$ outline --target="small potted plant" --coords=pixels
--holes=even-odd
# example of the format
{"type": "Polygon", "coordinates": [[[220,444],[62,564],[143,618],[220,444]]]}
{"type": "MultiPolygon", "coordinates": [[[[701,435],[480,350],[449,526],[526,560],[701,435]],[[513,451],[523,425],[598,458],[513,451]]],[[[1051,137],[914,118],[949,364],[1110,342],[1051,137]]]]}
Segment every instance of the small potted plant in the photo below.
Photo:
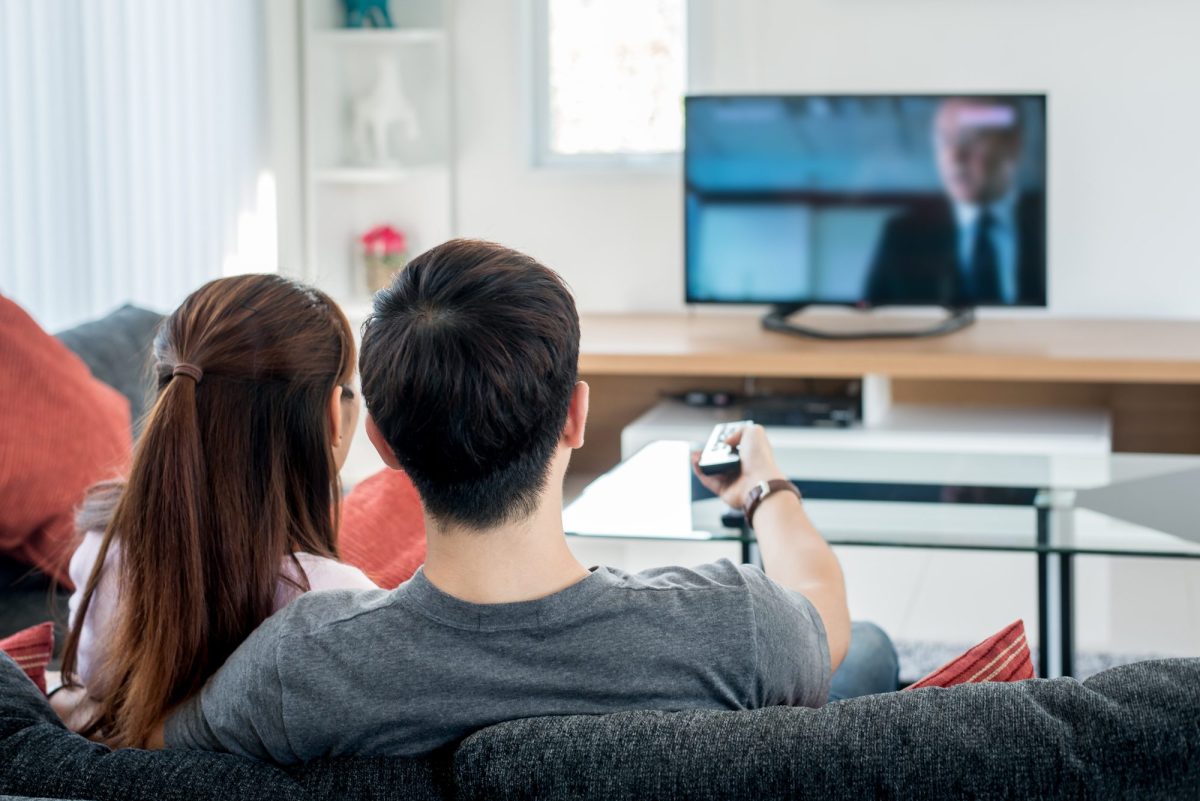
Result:
{"type": "Polygon", "coordinates": [[[403,232],[389,225],[379,225],[369,230],[360,237],[361,250],[367,273],[367,284],[371,293],[375,293],[387,286],[396,273],[406,265],[407,240],[403,232]]]}

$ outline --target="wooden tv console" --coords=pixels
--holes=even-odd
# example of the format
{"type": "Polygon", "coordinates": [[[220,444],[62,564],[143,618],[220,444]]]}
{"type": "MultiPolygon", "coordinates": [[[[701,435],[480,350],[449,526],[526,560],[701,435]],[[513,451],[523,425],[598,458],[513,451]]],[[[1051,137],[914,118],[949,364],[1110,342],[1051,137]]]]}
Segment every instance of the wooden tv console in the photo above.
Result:
{"type": "MultiPolygon", "coordinates": [[[[1174,321],[1026,318],[985,318],[963,331],[942,338],[835,342],[811,340],[763,331],[756,316],[700,310],[683,314],[589,314],[582,316],[581,376],[593,386],[587,446],[574,458],[573,471],[595,473],[617,463],[621,429],[663,397],[696,388],[742,391],[752,379],[756,388],[798,391],[823,380],[841,380],[869,375],[890,377],[894,402],[990,406],[1088,407],[1108,409],[1112,415],[1114,449],[1124,451],[1200,453],[1200,322],[1174,321]]],[[[903,324],[904,319],[808,314],[805,321],[832,328],[903,324]]]]}

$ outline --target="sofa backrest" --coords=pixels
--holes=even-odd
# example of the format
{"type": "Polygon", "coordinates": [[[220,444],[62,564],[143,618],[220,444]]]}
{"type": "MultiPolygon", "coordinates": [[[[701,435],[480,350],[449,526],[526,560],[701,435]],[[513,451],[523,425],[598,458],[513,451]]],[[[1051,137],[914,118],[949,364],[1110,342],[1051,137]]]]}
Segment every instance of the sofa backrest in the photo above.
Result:
{"type": "Polygon", "coordinates": [[[181,752],[153,752],[129,749],[112,751],[66,730],[44,697],[9,657],[0,653],[0,795],[100,800],[112,799],[155,799],[178,798],[201,799],[303,799],[308,797],[302,786],[284,771],[254,761],[228,755],[181,752]]]}
{"type": "Polygon", "coordinates": [[[66,731],[37,691],[11,660],[0,655],[0,794],[95,799],[359,799],[723,799],[998,798],[1196,799],[1200,787],[1200,659],[1146,662],[1109,670],[1082,683],[1066,679],[928,689],[843,701],[818,709],[771,708],[750,712],[633,712],[602,716],[571,716],[514,721],[476,732],[453,752],[422,759],[326,759],[290,771],[228,755],[179,752],[110,751],[66,731]]]}
{"type": "Polygon", "coordinates": [[[777,707],[749,712],[624,713],[605,716],[522,720],[491,727],[463,741],[454,758],[459,799],[688,799],[932,799],[993,798],[1200,799],[1200,659],[1147,662],[1112,669],[1082,682],[1063,679],[969,685],[886,694],[833,703],[819,710],[777,707]]]}

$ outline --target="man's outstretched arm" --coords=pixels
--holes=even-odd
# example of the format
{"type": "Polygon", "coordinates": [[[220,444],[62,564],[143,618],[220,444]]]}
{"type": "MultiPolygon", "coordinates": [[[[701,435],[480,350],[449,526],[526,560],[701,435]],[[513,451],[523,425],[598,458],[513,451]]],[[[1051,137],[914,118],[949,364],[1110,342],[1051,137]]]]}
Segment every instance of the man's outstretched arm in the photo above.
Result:
{"type": "Polygon", "coordinates": [[[292,764],[302,760],[293,752],[284,727],[282,689],[278,672],[277,655],[279,640],[271,634],[270,618],[226,662],[209,680],[200,692],[174,710],[164,723],[161,742],[152,747],[225,752],[282,764],[292,764]]]}
{"type": "MultiPolygon", "coordinates": [[[[753,524],[766,575],[779,585],[803,595],[819,613],[826,631],[832,669],[836,670],[845,656],[850,640],[850,620],[843,574],[836,556],[809,518],[799,497],[787,491],[776,491],[765,498],[754,513],[753,524]]],[[[741,461],[741,473],[735,478],[697,474],[702,482],[732,507],[741,508],[750,489],[760,482],[787,478],[777,465],[772,448],[761,425],[751,425],[730,436],[727,443],[737,446],[741,461]]]]}

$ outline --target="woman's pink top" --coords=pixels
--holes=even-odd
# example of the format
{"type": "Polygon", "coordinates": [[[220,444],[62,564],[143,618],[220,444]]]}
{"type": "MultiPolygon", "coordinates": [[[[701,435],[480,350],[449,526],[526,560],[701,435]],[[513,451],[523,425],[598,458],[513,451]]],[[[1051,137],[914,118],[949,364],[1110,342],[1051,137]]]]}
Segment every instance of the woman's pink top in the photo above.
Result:
{"type": "MultiPolygon", "coordinates": [[[[98,585],[82,627],[77,655],[77,675],[93,697],[103,694],[103,688],[96,686],[98,680],[93,671],[100,661],[100,655],[109,641],[117,607],[119,567],[119,542],[114,542],[107,554],[98,585]]],[[[296,565],[297,561],[311,590],[348,589],[377,589],[376,585],[358,568],[327,558],[304,553],[295,553],[295,561],[288,557],[283,560],[272,611],[277,612],[302,593],[293,583],[301,578],[296,565]]],[[[69,575],[76,588],[69,601],[70,622],[72,626],[88,580],[98,557],[103,535],[97,531],[89,531],[84,537],[70,560],[69,575]]]]}

